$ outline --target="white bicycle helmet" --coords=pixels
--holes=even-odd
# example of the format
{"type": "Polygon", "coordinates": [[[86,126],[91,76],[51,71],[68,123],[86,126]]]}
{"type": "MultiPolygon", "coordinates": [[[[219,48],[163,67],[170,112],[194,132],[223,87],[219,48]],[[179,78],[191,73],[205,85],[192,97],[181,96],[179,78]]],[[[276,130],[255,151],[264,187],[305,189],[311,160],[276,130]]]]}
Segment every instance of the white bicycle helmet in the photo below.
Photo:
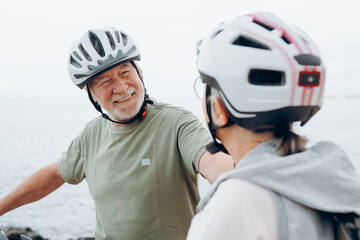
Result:
{"type": "Polygon", "coordinates": [[[82,89],[86,84],[88,80],[112,68],[125,62],[136,60],[140,60],[140,50],[130,35],[129,35],[124,32],[113,27],[108,27],[100,29],[92,29],[88,31],[77,41],[74,42],[70,49],[70,55],[68,65],[68,70],[73,83],[82,89]]]}
{"type": "Polygon", "coordinates": [[[218,90],[222,102],[232,122],[250,130],[254,130],[265,124],[288,123],[296,121],[301,121],[303,125],[319,110],[322,104],[325,79],[325,68],[319,50],[309,36],[299,28],[289,26],[276,17],[269,13],[253,13],[221,23],[209,37],[199,42],[197,50],[197,60],[196,64],[203,83],[218,90]]]}
{"type": "Polygon", "coordinates": [[[144,88],[144,101],[139,111],[135,117],[126,121],[116,121],[111,119],[108,115],[104,113],[100,105],[94,99],[92,95],[91,90],[87,91],[89,98],[96,110],[100,112],[102,117],[114,123],[123,124],[129,123],[137,119],[142,120],[144,119],[147,113],[147,104],[154,104],[148,97],[145,85],[138,68],[134,61],[135,60],[140,60],[141,56],[139,48],[131,37],[130,35],[113,27],[107,27],[100,29],[92,29],[87,31],[79,40],[74,42],[70,50],[70,54],[68,66],[68,70],[73,83],[82,89],[92,78],[101,74],[113,68],[126,62],[130,62],[136,70],[144,88]]]}

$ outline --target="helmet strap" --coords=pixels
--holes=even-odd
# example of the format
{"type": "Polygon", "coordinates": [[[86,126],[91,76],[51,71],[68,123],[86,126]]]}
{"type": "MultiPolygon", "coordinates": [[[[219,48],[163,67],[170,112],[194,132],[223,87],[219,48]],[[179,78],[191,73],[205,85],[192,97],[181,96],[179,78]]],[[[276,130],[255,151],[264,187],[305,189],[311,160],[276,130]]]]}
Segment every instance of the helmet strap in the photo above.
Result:
{"type": "Polygon", "coordinates": [[[211,102],[210,100],[211,88],[208,84],[206,87],[206,107],[208,118],[209,118],[208,127],[213,139],[213,142],[212,142],[206,146],[206,149],[209,153],[214,154],[218,152],[221,152],[228,153],[228,152],[222,143],[217,140],[215,130],[228,127],[234,124],[234,122],[230,119],[232,118],[228,118],[228,122],[225,126],[220,127],[215,124],[212,119],[211,102]]]}
{"type": "Polygon", "coordinates": [[[91,88],[90,90],[89,82],[86,83],[88,96],[91,102],[97,111],[101,113],[101,116],[107,120],[117,124],[127,124],[132,122],[136,120],[137,119],[141,121],[146,117],[147,111],[147,104],[153,104],[153,101],[149,99],[146,88],[144,82],[136,65],[133,61],[129,61],[134,67],[137,73],[140,78],[143,85],[144,91],[144,100],[142,105],[139,111],[134,118],[131,119],[127,121],[115,121],[111,119],[108,115],[103,112],[101,107],[94,99],[91,93],[91,88]]]}

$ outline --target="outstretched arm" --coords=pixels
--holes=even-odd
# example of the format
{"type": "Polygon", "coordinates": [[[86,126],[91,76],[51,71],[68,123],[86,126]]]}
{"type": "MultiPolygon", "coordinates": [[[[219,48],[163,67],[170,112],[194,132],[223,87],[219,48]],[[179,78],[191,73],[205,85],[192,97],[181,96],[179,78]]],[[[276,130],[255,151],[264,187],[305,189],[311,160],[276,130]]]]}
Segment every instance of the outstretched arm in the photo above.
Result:
{"type": "Polygon", "coordinates": [[[0,200],[0,216],[14,209],[29,203],[39,200],[43,198],[58,188],[65,183],[59,171],[57,166],[57,162],[45,167],[36,172],[28,178],[9,194],[0,200]]]}
{"type": "Polygon", "coordinates": [[[234,168],[234,162],[233,158],[229,155],[222,152],[219,152],[213,155],[206,151],[201,157],[199,163],[199,171],[203,177],[207,179],[211,184],[216,181],[217,178],[223,173],[230,171],[234,168]]]}

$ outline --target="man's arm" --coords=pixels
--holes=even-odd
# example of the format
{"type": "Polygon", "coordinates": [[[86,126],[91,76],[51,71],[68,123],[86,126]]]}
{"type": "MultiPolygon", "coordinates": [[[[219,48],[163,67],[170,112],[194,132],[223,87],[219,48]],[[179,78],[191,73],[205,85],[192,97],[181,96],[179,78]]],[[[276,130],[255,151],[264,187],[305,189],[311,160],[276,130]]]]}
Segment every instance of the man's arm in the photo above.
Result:
{"type": "Polygon", "coordinates": [[[9,194],[0,200],[0,216],[14,209],[29,203],[39,200],[43,198],[64,184],[65,182],[60,174],[59,170],[57,166],[57,162],[43,168],[36,172],[28,178],[9,194]]]}
{"type": "Polygon", "coordinates": [[[230,171],[234,168],[234,162],[233,158],[229,155],[222,152],[219,152],[213,155],[206,151],[201,157],[199,161],[199,171],[202,176],[208,180],[211,184],[216,181],[217,178],[223,173],[230,171]]]}

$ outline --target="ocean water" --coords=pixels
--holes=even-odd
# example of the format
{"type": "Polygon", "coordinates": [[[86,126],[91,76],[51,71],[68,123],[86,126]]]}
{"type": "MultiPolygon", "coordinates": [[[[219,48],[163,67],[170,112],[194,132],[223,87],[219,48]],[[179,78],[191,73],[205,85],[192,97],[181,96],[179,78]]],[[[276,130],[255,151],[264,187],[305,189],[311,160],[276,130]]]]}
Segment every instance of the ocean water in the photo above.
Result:
{"type": "MultiPolygon", "coordinates": [[[[56,161],[67,147],[73,138],[77,136],[87,122],[98,115],[85,97],[84,98],[60,100],[54,99],[0,99],[0,199],[12,190],[32,173],[41,168],[56,161]]],[[[78,237],[94,236],[95,226],[95,207],[85,181],[78,185],[65,184],[59,189],[42,200],[22,207],[0,217],[0,226],[14,225],[31,227],[45,237],[54,240],[74,239],[78,237]]],[[[343,147],[353,161],[356,168],[360,170],[360,96],[333,96],[325,98],[325,103],[321,111],[304,127],[295,126],[297,132],[308,137],[310,145],[322,140],[331,140],[343,147]]],[[[202,120],[201,102],[192,98],[180,99],[164,98],[162,100],[184,107],[190,110],[202,120]]],[[[200,195],[203,196],[210,187],[206,180],[199,178],[200,195]]]]}

